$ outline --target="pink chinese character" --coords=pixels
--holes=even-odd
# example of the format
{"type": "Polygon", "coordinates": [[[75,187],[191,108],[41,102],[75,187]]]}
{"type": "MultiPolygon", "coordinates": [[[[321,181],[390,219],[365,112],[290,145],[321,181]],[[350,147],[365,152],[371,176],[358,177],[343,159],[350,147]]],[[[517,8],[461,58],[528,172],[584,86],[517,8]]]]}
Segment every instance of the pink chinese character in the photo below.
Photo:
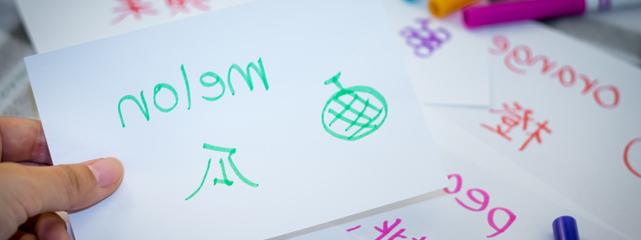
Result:
{"type": "Polygon", "coordinates": [[[166,5],[170,8],[172,16],[173,15],[175,15],[180,12],[184,13],[188,13],[189,12],[188,5],[191,5],[196,8],[202,11],[206,11],[209,10],[209,6],[207,4],[204,0],[166,0],[166,5]]]}
{"type": "MultiPolygon", "coordinates": [[[[375,239],[377,240],[381,240],[383,239],[389,234],[400,224],[401,220],[397,218],[394,223],[390,226],[389,227],[388,222],[386,219],[383,223],[383,227],[381,228],[377,227],[373,227],[381,234],[375,239]]],[[[399,238],[406,239],[407,237],[403,235],[402,235],[404,231],[405,233],[406,228],[402,228],[397,231],[387,238],[387,240],[396,240],[394,239],[399,238]]]]}
{"type": "Polygon", "coordinates": [[[137,20],[139,20],[143,14],[155,15],[156,11],[152,8],[151,4],[147,2],[143,2],[139,0],[116,0],[121,2],[122,6],[114,7],[113,10],[114,13],[119,14],[113,21],[112,19],[112,24],[117,24],[123,20],[127,17],[131,15],[137,20]]]}

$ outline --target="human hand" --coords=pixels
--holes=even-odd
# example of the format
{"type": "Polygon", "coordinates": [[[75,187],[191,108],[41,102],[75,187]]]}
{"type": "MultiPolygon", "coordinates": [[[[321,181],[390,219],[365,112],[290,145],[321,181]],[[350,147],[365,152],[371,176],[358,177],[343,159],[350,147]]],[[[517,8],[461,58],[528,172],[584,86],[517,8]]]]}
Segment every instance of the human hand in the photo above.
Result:
{"type": "Polygon", "coordinates": [[[40,121],[34,120],[0,117],[0,239],[69,239],[65,223],[54,211],[66,211],[75,212],[89,207],[109,196],[117,189],[123,178],[123,168],[120,162],[113,158],[105,158],[74,164],[53,166],[40,121]]]}

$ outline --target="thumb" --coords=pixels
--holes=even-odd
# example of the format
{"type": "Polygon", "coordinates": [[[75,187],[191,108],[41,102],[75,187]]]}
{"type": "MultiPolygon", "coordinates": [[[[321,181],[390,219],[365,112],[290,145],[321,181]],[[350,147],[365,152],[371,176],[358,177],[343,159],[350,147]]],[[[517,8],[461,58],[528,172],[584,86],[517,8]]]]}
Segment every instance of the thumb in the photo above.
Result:
{"type": "Polygon", "coordinates": [[[41,213],[56,211],[76,211],[84,209],[93,205],[112,194],[119,186],[123,178],[123,168],[121,162],[111,157],[88,161],[83,163],[45,167],[33,166],[26,166],[13,163],[0,163],[0,190],[0,212],[5,220],[0,230],[0,238],[8,236],[17,230],[17,227],[28,219],[41,213]]]}

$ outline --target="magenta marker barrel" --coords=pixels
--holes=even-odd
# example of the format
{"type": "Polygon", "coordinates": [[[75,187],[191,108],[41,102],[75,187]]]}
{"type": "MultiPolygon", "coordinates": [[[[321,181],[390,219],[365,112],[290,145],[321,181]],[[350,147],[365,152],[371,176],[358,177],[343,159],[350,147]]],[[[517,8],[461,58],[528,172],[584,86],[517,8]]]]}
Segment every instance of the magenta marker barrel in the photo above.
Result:
{"type": "Polygon", "coordinates": [[[481,6],[473,6],[463,10],[463,19],[466,26],[470,28],[486,25],[524,20],[552,18],[552,17],[582,14],[586,8],[586,4],[585,0],[525,0],[521,1],[508,1],[481,6]]]}
{"type": "Polygon", "coordinates": [[[485,5],[479,5],[473,6],[463,9],[463,21],[468,28],[472,28],[485,25],[525,20],[542,19],[583,14],[588,11],[607,11],[613,9],[627,8],[641,6],[641,0],[507,0],[502,2],[485,5]]]}

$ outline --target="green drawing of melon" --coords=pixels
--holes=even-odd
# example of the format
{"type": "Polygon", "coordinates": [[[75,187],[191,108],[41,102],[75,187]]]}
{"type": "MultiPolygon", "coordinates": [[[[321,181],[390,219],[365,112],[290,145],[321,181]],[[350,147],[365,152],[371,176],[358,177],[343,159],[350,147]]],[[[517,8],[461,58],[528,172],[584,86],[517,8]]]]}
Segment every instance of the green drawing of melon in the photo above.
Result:
{"type": "Polygon", "coordinates": [[[323,83],[327,85],[333,84],[337,86],[339,91],[333,94],[324,106],[322,114],[322,121],[324,129],[331,135],[337,138],[350,141],[358,140],[373,133],[380,128],[386,119],[388,111],[387,103],[384,97],[376,90],[370,87],[362,86],[343,87],[339,80],[341,74],[340,72],[323,83]]]}

